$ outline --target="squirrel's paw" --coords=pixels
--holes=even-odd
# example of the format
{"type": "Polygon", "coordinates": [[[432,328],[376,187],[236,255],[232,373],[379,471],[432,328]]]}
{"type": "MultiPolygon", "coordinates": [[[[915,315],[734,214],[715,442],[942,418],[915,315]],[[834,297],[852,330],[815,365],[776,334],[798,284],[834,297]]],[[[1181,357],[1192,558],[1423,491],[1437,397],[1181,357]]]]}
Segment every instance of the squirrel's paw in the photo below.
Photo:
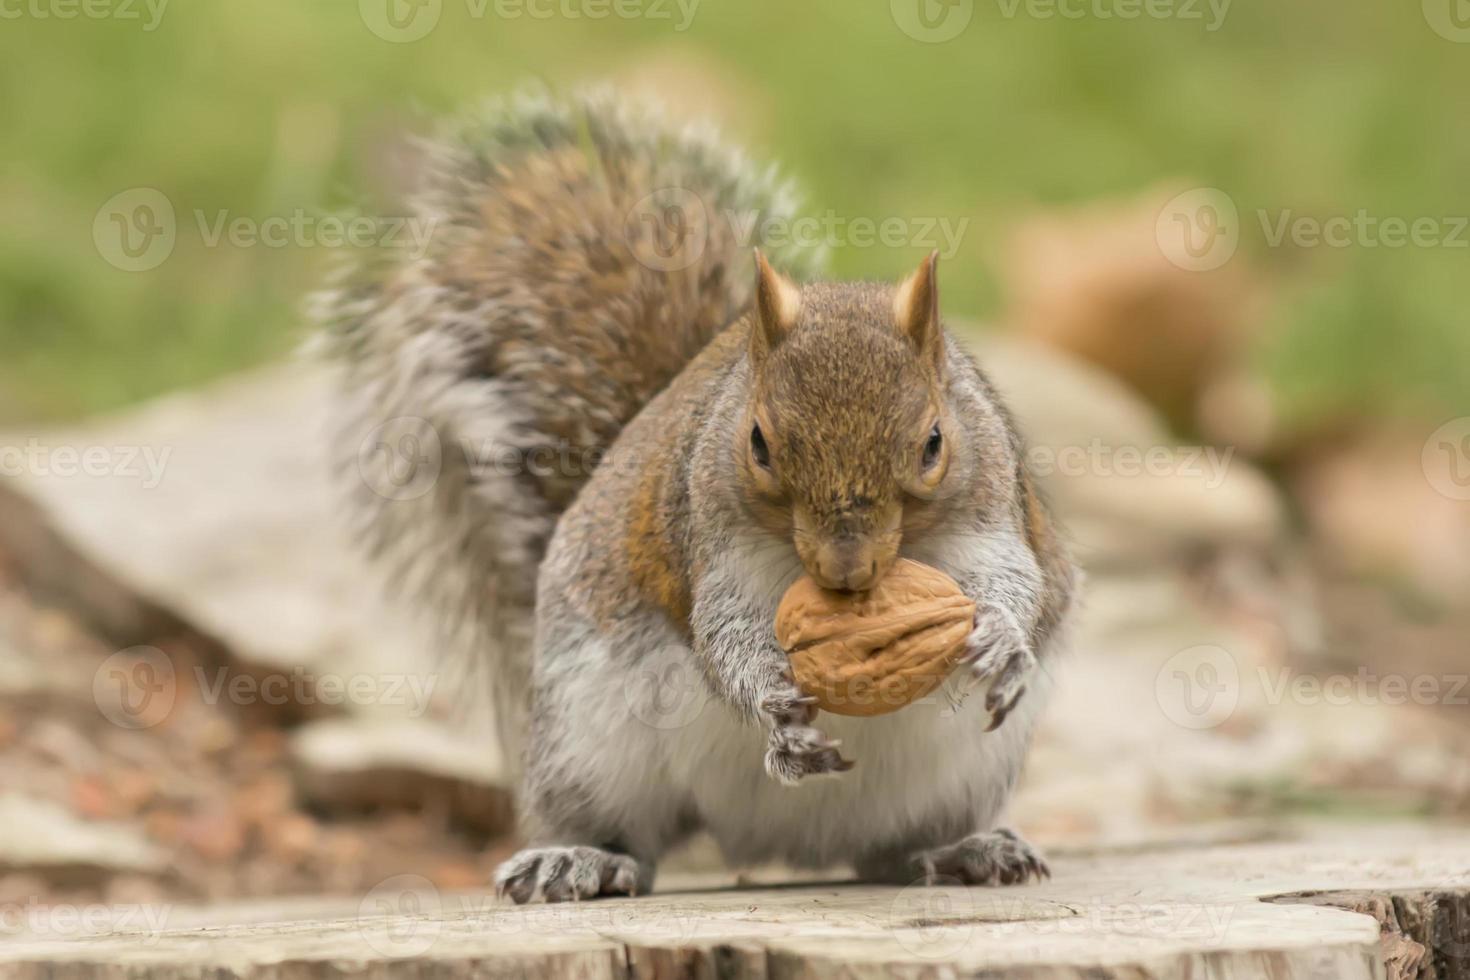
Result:
{"type": "Polygon", "coordinates": [[[1025,691],[1027,677],[1038,664],[1027,636],[1009,612],[997,606],[987,606],[977,613],[975,627],[967,639],[967,651],[961,663],[967,666],[975,680],[991,683],[985,702],[986,709],[991,715],[989,730],[993,731],[1001,725],[1025,691]]]}
{"type": "Polygon", "coordinates": [[[795,785],[801,778],[812,775],[836,774],[850,770],[854,763],[842,758],[839,751],[840,743],[831,739],[815,728],[787,724],[772,730],[764,762],[767,773],[773,778],[786,785],[795,785]]]}
{"type": "Polygon", "coordinates": [[[635,895],[638,889],[639,869],[635,858],[588,846],[524,848],[499,866],[495,876],[496,896],[510,898],[517,904],[525,904],[539,895],[547,903],[615,895],[635,895]]]}
{"type": "Polygon", "coordinates": [[[793,683],[784,689],[761,700],[761,711],[770,718],[775,727],[807,726],[816,715],[816,698],[802,694],[793,683]]]}
{"type": "Polygon", "coordinates": [[[1048,866],[1038,850],[1007,828],[972,835],[954,844],[923,852],[915,858],[925,884],[933,885],[950,883],[954,880],[966,885],[1011,885],[1051,877],[1048,866]]]}

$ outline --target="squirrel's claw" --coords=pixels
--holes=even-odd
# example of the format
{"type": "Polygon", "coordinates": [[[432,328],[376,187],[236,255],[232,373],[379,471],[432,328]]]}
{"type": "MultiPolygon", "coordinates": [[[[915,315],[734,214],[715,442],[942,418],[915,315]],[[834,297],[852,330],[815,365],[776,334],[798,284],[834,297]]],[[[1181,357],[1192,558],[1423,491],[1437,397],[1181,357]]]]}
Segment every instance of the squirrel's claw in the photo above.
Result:
{"type": "Polygon", "coordinates": [[[1025,692],[1027,677],[1038,664],[1027,638],[1013,618],[999,607],[987,607],[977,614],[975,628],[967,640],[968,651],[960,662],[968,667],[976,681],[992,683],[985,700],[986,711],[992,715],[987,731],[993,731],[1000,726],[1025,692]]]}
{"type": "Polygon", "coordinates": [[[637,894],[640,869],[632,857],[586,846],[524,848],[501,865],[495,874],[495,890],[498,899],[508,898],[516,904],[526,904],[539,895],[544,902],[575,901],[603,896],[637,894]]]}
{"type": "Polygon", "coordinates": [[[761,711],[772,718],[777,727],[808,724],[815,716],[816,712],[814,707],[816,700],[813,696],[804,695],[793,685],[789,690],[767,696],[760,703],[761,711]]]}
{"type": "Polygon", "coordinates": [[[986,729],[987,732],[993,731],[999,728],[1025,691],[1025,685],[1023,684],[1003,700],[997,696],[997,692],[994,688],[986,697],[986,711],[992,715],[991,720],[986,729]]]}
{"type": "Polygon", "coordinates": [[[773,729],[764,762],[767,773],[773,778],[786,785],[794,785],[806,776],[844,773],[854,767],[853,763],[840,755],[840,742],[829,738],[819,730],[803,726],[783,726],[773,729]]]}

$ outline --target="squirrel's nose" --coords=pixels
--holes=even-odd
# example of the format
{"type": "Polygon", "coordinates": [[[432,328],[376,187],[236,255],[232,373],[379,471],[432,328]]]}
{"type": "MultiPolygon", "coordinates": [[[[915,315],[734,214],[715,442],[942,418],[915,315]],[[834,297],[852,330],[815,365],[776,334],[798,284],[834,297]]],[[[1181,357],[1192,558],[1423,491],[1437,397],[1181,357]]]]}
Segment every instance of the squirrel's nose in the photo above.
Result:
{"type": "Polygon", "coordinates": [[[843,541],[820,549],[815,564],[809,571],[821,587],[837,591],[865,591],[875,585],[880,577],[879,563],[872,549],[854,541],[843,541]]]}
{"type": "Polygon", "coordinates": [[[844,588],[850,591],[865,591],[875,585],[878,579],[878,566],[876,560],[870,560],[869,564],[865,567],[849,570],[844,581],[844,588]]]}

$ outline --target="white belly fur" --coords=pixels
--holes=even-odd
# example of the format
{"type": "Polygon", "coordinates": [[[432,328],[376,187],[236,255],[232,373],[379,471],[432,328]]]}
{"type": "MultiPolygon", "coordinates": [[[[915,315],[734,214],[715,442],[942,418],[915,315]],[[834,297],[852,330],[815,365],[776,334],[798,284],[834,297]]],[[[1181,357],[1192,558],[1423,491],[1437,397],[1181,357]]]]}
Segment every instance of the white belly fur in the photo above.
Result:
{"type": "Polygon", "coordinates": [[[740,721],[722,703],[709,702],[696,721],[665,741],[669,774],[692,799],[704,823],[732,864],[748,864],[777,858],[799,866],[822,867],[849,861],[867,849],[923,837],[926,829],[957,819],[969,820],[971,830],[988,829],[1002,807],[1022,760],[1043,692],[1031,690],[998,731],[985,733],[988,718],[978,693],[953,713],[942,698],[932,697],[882,717],[858,718],[819,713],[815,725],[842,742],[843,755],[856,766],[842,775],[810,778],[791,788],[778,783],[763,772],[765,733],[740,721]]]}

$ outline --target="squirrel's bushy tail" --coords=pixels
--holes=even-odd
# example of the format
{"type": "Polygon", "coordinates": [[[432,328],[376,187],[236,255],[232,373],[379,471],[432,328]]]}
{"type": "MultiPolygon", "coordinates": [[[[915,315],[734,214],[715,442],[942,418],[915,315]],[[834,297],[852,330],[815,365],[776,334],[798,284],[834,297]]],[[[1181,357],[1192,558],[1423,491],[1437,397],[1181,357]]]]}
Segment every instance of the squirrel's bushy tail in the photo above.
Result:
{"type": "Polygon", "coordinates": [[[808,276],[821,256],[760,242],[760,230],[795,215],[790,187],[702,129],[673,125],[654,110],[628,104],[607,89],[561,97],[528,92],[469,116],[427,147],[428,168],[411,210],[428,243],[419,255],[384,249],[356,262],[315,304],[325,349],[342,371],[333,436],[354,533],[400,593],[440,628],[440,649],[487,678],[506,748],[513,750],[523,731],[537,567],[556,520],[625,423],[747,305],[752,282],[749,247],[759,244],[796,277],[808,276]]]}

